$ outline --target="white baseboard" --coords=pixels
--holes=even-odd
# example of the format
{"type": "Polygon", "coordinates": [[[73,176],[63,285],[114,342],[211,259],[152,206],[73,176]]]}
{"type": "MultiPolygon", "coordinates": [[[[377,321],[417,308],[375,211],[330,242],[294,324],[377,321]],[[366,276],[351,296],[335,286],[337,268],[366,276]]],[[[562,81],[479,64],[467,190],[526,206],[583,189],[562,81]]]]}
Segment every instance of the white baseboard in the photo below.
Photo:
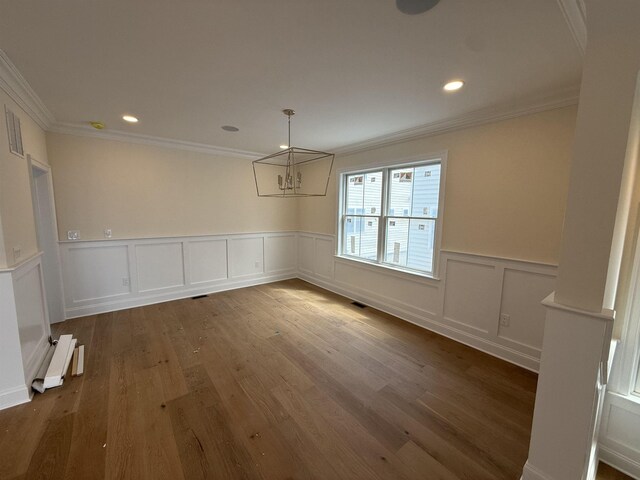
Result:
{"type": "Polygon", "coordinates": [[[640,479],[640,463],[624,455],[609,448],[608,446],[600,444],[599,447],[599,460],[635,479],[640,479]]]}
{"type": "Polygon", "coordinates": [[[31,399],[30,392],[26,385],[21,386],[12,388],[0,392],[0,410],[25,403],[29,402],[31,399]]]}
{"type": "Polygon", "coordinates": [[[350,287],[334,281],[330,283],[304,273],[298,273],[299,278],[320,287],[355,300],[395,316],[411,323],[459,342],[537,373],[539,366],[539,359],[518,351],[464,331],[456,329],[440,322],[434,317],[425,312],[424,315],[418,315],[408,310],[400,308],[350,287]]]}
{"type": "Polygon", "coordinates": [[[222,283],[194,288],[181,289],[170,293],[142,296],[109,302],[98,303],[93,305],[86,305],[79,307],[66,308],[67,319],[116,311],[175,300],[214,293],[290,279],[298,277],[296,271],[292,272],[264,276],[243,280],[230,281],[222,283]]]}
{"type": "Polygon", "coordinates": [[[545,474],[537,468],[533,466],[527,461],[523,470],[523,474],[520,480],[562,480],[560,479],[553,479],[545,474]]]}

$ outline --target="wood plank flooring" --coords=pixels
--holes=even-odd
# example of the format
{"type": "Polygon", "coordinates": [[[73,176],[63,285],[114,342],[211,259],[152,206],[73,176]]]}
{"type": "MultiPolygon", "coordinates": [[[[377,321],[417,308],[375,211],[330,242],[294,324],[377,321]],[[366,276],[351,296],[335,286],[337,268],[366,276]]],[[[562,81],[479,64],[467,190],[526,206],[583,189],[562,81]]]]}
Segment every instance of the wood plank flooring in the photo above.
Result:
{"type": "Polygon", "coordinates": [[[36,396],[31,403],[0,412],[0,479],[9,479],[347,479],[474,479],[519,479],[527,455],[537,375],[372,309],[353,306],[348,300],[299,280],[293,280],[72,320],[54,326],[56,333],[73,333],[86,348],[85,376],[65,380],[64,386],[36,396]]]}

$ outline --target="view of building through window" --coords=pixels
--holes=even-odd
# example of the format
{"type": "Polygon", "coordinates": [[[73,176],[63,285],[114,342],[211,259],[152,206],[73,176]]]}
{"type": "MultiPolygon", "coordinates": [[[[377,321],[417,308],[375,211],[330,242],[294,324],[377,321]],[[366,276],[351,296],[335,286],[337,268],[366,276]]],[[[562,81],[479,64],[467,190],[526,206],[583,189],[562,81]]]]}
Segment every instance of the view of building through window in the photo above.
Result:
{"type": "Polygon", "coordinates": [[[441,170],[441,163],[432,163],[399,168],[387,168],[376,171],[349,174],[345,176],[344,189],[344,208],[342,214],[342,254],[363,259],[433,274],[436,231],[436,224],[438,217],[441,170]]]}

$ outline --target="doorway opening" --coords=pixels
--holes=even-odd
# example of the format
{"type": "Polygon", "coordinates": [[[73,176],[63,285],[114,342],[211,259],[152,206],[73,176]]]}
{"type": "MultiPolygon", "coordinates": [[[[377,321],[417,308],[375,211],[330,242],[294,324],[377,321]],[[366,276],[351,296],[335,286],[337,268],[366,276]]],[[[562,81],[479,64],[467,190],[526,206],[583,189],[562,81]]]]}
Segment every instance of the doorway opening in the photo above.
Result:
{"type": "Polygon", "coordinates": [[[38,247],[42,254],[42,266],[50,323],[56,323],[65,320],[61,266],[58,247],[57,225],[51,173],[50,167],[29,156],[29,160],[32,182],[32,195],[38,247]]]}

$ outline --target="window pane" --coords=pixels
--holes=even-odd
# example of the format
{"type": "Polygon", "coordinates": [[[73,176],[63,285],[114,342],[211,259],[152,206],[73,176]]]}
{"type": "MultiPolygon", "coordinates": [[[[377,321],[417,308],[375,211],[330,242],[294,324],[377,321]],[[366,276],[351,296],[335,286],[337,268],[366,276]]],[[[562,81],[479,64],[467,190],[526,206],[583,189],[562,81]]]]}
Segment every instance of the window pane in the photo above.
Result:
{"type": "Polygon", "coordinates": [[[435,232],[435,220],[425,219],[389,218],[387,225],[387,236],[385,250],[385,262],[391,264],[431,273],[433,269],[433,259],[435,232]]]}
{"type": "Polygon", "coordinates": [[[349,215],[381,215],[382,193],[382,172],[370,172],[368,173],[347,175],[346,208],[345,214],[349,215]]]}
{"type": "Polygon", "coordinates": [[[433,260],[435,233],[435,221],[424,219],[410,219],[407,262],[406,266],[409,268],[423,271],[433,273],[433,260]]]}
{"type": "Polygon", "coordinates": [[[428,217],[435,218],[438,214],[438,205],[441,164],[433,164],[418,167],[395,169],[390,171],[389,216],[428,217]]]}
{"type": "Polygon", "coordinates": [[[371,172],[364,175],[364,213],[367,215],[381,215],[382,195],[382,172],[371,172]]]}
{"type": "Polygon", "coordinates": [[[359,214],[363,214],[364,184],[364,174],[359,174],[357,175],[351,175],[347,176],[346,199],[346,209],[345,213],[348,215],[359,214]]]}
{"type": "Polygon", "coordinates": [[[389,187],[390,189],[388,215],[393,216],[411,216],[412,195],[414,168],[403,168],[399,169],[391,170],[389,174],[389,187]]]}
{"type": "Polygon", "coordinates": [[[355,217],[349,216],[345,218],[343,253],[369,260],[377,260],[378,226],[378,218],[372,217],[355,217]]]}
{"type": "Polygon", "coordinates": [[[385,262],[400,266],[406,266],[407,259],[407,255],[409,224],[409,220],[400,218],[392,218],[387,220],[387,230],[385,254],[385,262]]]}
{"type": "Polygon", "coordinates": [[[413,203],[411,216],[416,217],[424,216],[434,218],[438,216],[438,206],[441,164],[434,164],[415,168],[414,176],[415,174],[413,189],[413,203]]]}

